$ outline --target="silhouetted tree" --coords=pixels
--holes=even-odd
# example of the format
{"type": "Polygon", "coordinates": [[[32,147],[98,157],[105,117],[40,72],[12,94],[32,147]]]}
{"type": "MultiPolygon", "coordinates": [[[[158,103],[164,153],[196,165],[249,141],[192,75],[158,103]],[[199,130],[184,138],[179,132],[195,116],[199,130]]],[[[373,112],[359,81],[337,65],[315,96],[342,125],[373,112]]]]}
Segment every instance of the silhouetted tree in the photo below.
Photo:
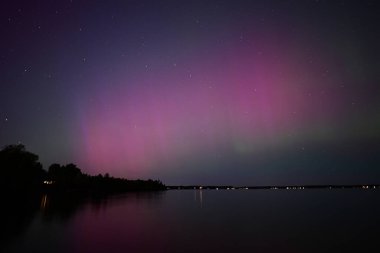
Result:
{"type": "Polygon", "coordinates": [[[79,168],[74,164],[71,163],[64,166],[62,166],[58,164],[53,164],[49,167],[48,172],[48,176],[50,180],[54,181],[54,185],[55,184],[60,187],[64,187],[66,188],[71,187],[75,187],[81,184],[82,184],[84,176],[79,168]]]}
{"type": "Polygon", "coordinates": [[[116,178],[112,177],[107,173],[94,176],[83,174],[77,166],[71,163],[63,166],[55,163],[50,166],[47,172],[42,169],[42,165],[38,161],[38,156],[30,152],[26,151],[24,145],[10,145],[0,151],[0,187],[5,189],[10,188],[14,190],[32,190],[39,189],[49,191],[53,191],[57,190],[61,192],[80,192],[87,193],[91,192],[102,193],[112,193],[130,191],[160,190],[164,190],[165,186],[160,181],[146,180],[129,180],[121,178],[116,178]],[[52,183],[43,184],[44,180],[54,181],[52,183]]]}
{"type": "Polygon", "coordinates": [[[63,166],[62,166],[58,164],[53,164],[49,167],[48,172],[49,176],[52,180],[61,181],[59,180],[67,181],[71,181],[81,176],[82,174],[81,170],[74,164],[70,163],[70,164],[63,166]]]}
{"type": "Polygon", "coordinates": [[[25,146],[21,144],[17,145],[10,145],[3,148],[0,152],[0,187],[9,188],[16,190],[32,187],[41,186],[46,175],[46,171],[43,170],[41,163],[38,162],[39,157],[37,155],[30,152],[26,151],[25,146]]]}
{"type": "Polygon", "coordinates": [[[54,176],[59,174],[61,170],[61,165],[56,163],[55,163],[51,165],[50,165],[48,169],[48,172],[49,176],[53,176],[54,174],[54,176]]]}

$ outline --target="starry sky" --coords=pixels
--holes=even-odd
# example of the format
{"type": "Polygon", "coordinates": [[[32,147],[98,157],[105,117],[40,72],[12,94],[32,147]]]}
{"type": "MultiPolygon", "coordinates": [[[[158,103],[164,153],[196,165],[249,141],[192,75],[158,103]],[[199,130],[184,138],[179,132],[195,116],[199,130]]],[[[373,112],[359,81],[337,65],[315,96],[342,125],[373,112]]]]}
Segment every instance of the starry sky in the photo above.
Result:
{"type": "Polygon", "coordinates": [[[242,185],[380,183],[380,35],[380,6],[378,1],[270,0],[264,1],[158,1],[79,1],[17,1],[2,1],[0,11],[0,146],[21,143],[29,150],[39,155],[46,170],[51,163],[75,163],[87,174],[109,173],[117,177],[159,179],[168,184],[231,184],[242,185]]]}

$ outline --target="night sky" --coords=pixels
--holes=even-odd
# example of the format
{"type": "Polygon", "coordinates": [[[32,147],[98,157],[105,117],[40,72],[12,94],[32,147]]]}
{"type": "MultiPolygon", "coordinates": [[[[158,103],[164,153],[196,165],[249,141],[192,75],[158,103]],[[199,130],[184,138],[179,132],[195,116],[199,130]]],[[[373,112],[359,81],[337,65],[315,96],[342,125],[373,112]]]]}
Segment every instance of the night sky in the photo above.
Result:
{"type": "Polygon", "coordinates": [[[45,169],[52,163],[75,163],[87,174],[108,173],[117,177],[159,179],[168,184],[233,184],[240,185],[380,183],[380,4],[376,1],[309,1],[305,0],[271,1],[142,1],[26,1],[1,1],[0,13],[0,146],[21,143],[30,151],[39,155],[45,169]]]}

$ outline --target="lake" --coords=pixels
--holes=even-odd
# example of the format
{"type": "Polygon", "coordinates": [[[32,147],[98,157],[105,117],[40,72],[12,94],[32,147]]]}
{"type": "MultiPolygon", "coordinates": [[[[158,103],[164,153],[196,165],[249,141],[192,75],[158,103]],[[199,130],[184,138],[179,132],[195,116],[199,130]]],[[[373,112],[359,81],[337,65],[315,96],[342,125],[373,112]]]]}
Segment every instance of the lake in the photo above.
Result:
{"type": "Polygon", "coordinates": [[[333,189],[308,189],[306,190],[170,190],[162,192],[132,193],[108,197],[88,198],[69,196],[44,195],[25,198],[9,195],[3,199],[1,252],[92,252],[230,252],[368,252],[373,249],[378,252],[380,245],[380,189],[333,189]]]}

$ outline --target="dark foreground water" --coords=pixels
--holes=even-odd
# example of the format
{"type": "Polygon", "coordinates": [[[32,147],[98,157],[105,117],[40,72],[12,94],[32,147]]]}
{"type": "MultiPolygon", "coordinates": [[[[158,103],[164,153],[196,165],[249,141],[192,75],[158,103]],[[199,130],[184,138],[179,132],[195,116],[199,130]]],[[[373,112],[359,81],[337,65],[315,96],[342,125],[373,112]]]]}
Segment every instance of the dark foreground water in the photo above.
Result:
{"type": "Polygon", "coordinates": [[[19,196],[9,196],[3,200],[2,226],[0,252],[68,252],[72,253],[121,252],[380,252],[380,190],[362,190],[356,189],[326,190],[313,190],[184,190],[180,191],[174,190],[158,193],[133,193],[105,198],[88,199],[72,196],[64,197],[46,195],[24,199],[19,196]]]}

